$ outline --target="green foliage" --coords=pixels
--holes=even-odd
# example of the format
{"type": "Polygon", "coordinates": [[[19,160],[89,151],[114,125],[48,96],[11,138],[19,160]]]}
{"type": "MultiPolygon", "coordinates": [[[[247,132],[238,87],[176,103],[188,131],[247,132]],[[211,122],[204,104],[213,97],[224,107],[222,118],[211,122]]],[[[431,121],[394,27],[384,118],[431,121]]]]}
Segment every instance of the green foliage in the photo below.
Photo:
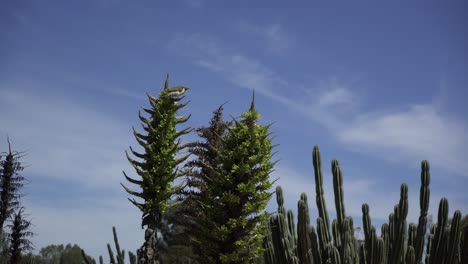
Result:
{"type": "Polygon", "coordinates": [[[219,238],[213,235],[212,230],[219,225],[215,220],[209,217],[209,205],[213,211],[218,206],[213,203],[210,189],[214,186],[215,179],[223,176],[220,170],[222,166],[220,159],[220,155],[224,150],[224,145],[223,141],[232,123],[223,120],[223,104],[219,108],[214,111],[208,127],[201,127],[196,129],[197,134],[203,140],[194,143],[192,147],[189,148],[189,152],[193,154],[196,158],[186,163],[188,189],[184,193],[184,200],[181,206],[182,210],[179,215],[185,216],[176,218],[183,222],[179,224],[186,226],[185,235],[192,246],[200,263],[213,263],[218,255],[215,245],[219,243],[219,238]]]}
{"type": "Polygon", "coordinates": [[[141,161],[134,160],[127,152],[127,158],[134,168],[140,179],[134,179],[129,177],[124,173],[125,177],[129,182],[138,186],[142,190],[139,192],[133,191],[122,184],[124,188],[129,194],[143,200],[142,204],[133,199],[128,199],[142,211],[142,227],[146,226],[145,243],[141,248],[139,258],[145,259],[145,263],[152,263],[161,258],[156,250],[157,231],[162,220],[162,216],[168,208],[168,200],[183,189],[183,186],[171,186],[174,180],[184,174],[177,171],[177,165],[187,159],[188,155],[176,158],[176,155],[187,146],[181,144],[180,136],[189,133],[191,129],[176,130],[176,125],[186,122],[188,118],[176,116],[178,110],[188,103],[178,104],[184,98],[183,94],[189,89],[186,87],[180,86],[169,88],[169,82],[167,78],[164,88],[160,93],[158,99],[149,95],[148,96],[151,107],[142,109],[149,114],[149,118],[145,118],[139,112],[139,117],[142,122],[143,129],[145,134],[138,133],[134,128],[134,135],[137,141],[144,150],[144,153],[139,153],[130,148],[131,153],[141,161]]]}
{"type": "Polygon", "coordinates": [[[171,205],[163,216],[163,220],[160,231],[162,236],[158,240],[157,246],[162,256],[162,263],[171,263],[179,259],[184,263],[189,262],[193,264],[199,263],[196,261],[197,257],[193,250],[193,244],[191,243],[189,234],[193,229],[187,223],[187,218],[185,214],[187,210],[187,204],[181,203],[177,200],[172,200],[169,204],[174,204],[176,205],[171,205]]]}
{"type": "MultiPolygon", "coordinates": [[[[83,264],[84,262],[83,256],[82,253],[82,249],[77,245],[76,244],[72,246],[71,244],[67,244],[64,249],[60,256],[59,263],[60,264],[83,264]]],[[[86,260],[90,261],[90,257],[86,255],[86,260]]],[[[89,262],[87,263],[93,263],[93,261],[89,262]]]]}
{"type": "MultiPolygon", "coordinates": [[[[65,246],[62,244],[60,245],[50,245],[46,247],[41,249],[39,253],[40,257],[46,262],[52,264],[59,264],[60,262],[61,256],[65,250],[65,246]]],[[[69,249],[71,246],[70,244],[67,245],[69,249]]]]}
{"type": "Polygon", "coordinates": [[[170,246],[162,255],[162,263],[181,264],[195,264],[199,262],[193,261],[196,257],[190,247],[181,245],[173,245],[175,246],[170,246]]]}
{"type": "Polygon", "coordinates": [[[70,243],[66,245],[61,244],[59,245],[50,245],[45,247],[40,250],[38,256],[30,253],[22,257],[22,261],[18,263],[27,264],[82,264],[86,263],[95,264],[95,262],[90,256],[86,255],[80,247],[76,244],[72,245],[70,243]]]}
{"type": "Polygon", "coordinates": [[[215,224],[211,235],[220,239],[215,246],[219,255],[219,261],[215,263],[248,263],[262,254],[261,242],[266,232],[266,227],[263,223],[267,220],[267,214],[264,210],[271,196],[268,191],[271,187],[269,176],[275,163],[271,162],[273,148],[268,130],[269,126],[262,126],[257,123],[260,115],[255,109],[253,97],[250,109],[243,114],[240,121],[234,120],[234,125],[223,140],[223,150],[220,154],[219,161],[221,165],[219,171],[223,177],[215,177],[209,188],[209,195],[211,199],[207,206],[207,215],[215,224]]]}
{"type": "Polygon", "coordinates": [[[243,114],[240,121],[235,119],[231,124],[222,120],[222,106],[215,111],[209,127],[199,128],[196,133],[204,140],[195,144],[190,150],[197,158],[187,163],[188,175],[188,184],[191,189],[185,193],[186,217],[186,226],[193,227],[187,231],[193,243],[200,263],[251,263],[259,260],[262,253],[261,242],[266,231],[264,223],[267,218],[267,214],[264,210],[271,195],[268,191],[271,187],[269,176],[274,164],[270,160],[272,156],[272,147],[268,131],[269,126],[262,126],[256,123],[260,116],[255,108],[253,97],[250,109],[243,114]]]}

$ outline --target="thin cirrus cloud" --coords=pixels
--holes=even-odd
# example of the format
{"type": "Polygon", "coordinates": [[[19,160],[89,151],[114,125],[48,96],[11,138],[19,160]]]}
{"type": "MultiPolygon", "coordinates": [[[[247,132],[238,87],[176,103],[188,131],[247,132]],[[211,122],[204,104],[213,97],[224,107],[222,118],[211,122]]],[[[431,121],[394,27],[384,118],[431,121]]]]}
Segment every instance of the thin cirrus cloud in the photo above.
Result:
{"type": "Polygon", "coordinates": [[[322,107],[325,107],[337,105],[343,106],[344,105],[348,105],[352,104],[355,99],[356,99],[354,94],[348,89],[339,85],[336,81],[332,81],[331,85],[330,83],[331,88],[328,92],[324,92],[320,94],[317,104],[322,107]]]}
{"type": "Polygon", "coordinates": [[[468,136],[464,132],[468,127],[466,122],[441,112],[434,103],[414,105],[408,108],[382,112],[382,108],[366,112],[357,112],[355,92],[345,85],[339,85],[333,80],[319,87],[308,88],[306,95],[295,96],[288,93],[291,83],[255,58],[249,57],[218,40],[211,37],[198,34],[184,36],[184,42],[179,41],[181,36],[174,36],[169,46],[178,48],[185,51],[185,55],[194,63],[206,69],[219,74],[237,86],[255,90],[264,95],[288,107],[293,111],[302,113],[314,121],[329,129],[336,140],[353,150],[376,154],[385,160],[389,156],[402,163],[409,159],[414,160],[429,159],[433,167],[443,169],[459,175],[467,176],[467,167],[463,159],[468,153],[464,147],[468,142],[468,136]],[[319,92],[319,97],[306,96],[319,92]],[[346,112],[345,117],[341,114],[346,112]]]}
{"type": "MultiPolygon", "coordinates": [[[[21,87],[17,89],[6,89],[0,90],[0,111],[10,113],[6,115],[0,115],[1,131],[2,138],[9,134],[15,149],[27,149],[27,163],[33,166],[35,175],[46,177],[78,182],[84,186],[115,189],[119,188],[119,182],[122,169],[130,169],[124,154],[127,142],[133,142],[131,136],[131,128],[123,122],[107,115],[82,106],[65,98],[40,95],[34,92],[29,92],[21,87]]],[[[4,147],[5,143],[3,139],[0,145],[4,147]]]]}
{"type": "Polygon", "coordinates": [[[294,37],[287,33],[283,26],[277,23],[261,26],[244,20],[240,20],[236,25],[237,30],[245,34],[248,34],[261,40],[262,44],[266,46],[268,50],[274,53],[278,54],[287,50],[294,47],[295,41],[294,37]]]}
{"type": "Polygon", "coordinates": [[[336,135],[340,141],[358,148],[363,148],[367,151],[379,154],[384,158],[420,160],[427,159],[431,161],[431,165],[438,167],[459,175],[468,176],[466,172],[468,168],[464,159],[467,155],[466,147],[468,143],[468,138],[465,132],[468,128],[465,122],[442,114],[434,105],[427,104],[423,105],[414,105],[405,110],[383,113],[366,113],[358,115],[344,130],[339,131],[336,135]]]}

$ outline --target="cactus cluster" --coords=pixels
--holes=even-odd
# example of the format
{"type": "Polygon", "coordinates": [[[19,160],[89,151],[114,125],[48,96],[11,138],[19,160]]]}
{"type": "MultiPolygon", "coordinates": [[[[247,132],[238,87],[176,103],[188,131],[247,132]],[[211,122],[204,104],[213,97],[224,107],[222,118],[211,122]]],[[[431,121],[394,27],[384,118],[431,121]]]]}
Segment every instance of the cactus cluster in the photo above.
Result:
{"type": "MultiPolygon", "coordinates": [[[[112,226],[113,233],[114,243],[117,254],[115,256],[110,244],[108,242],[107,246],[109,257],[109,263],[112,264],[125,264],[125,250],[121,250],[117,235],[116,228],[112,226]]],[[[86,255],[84,250],[81,250],[82,255],[83,259],[86,264],[94,264],[96,263],[95,259],[90,258],[86,255]]],[[[129,263],[132,264],[136,264],[137,262],[137,258],[136,254],[135,254],[130,251],[128,251],[129,259],[129,263]]],[[[103,258],[102,256],[99,256],[99,263],[102,264],[104,263],[103,258]]]]}
{"type": "Polygon", "coordinates": [[[366,203],[362,205],[362,216],[364,235],[364,241],[360,241],[355,237],[353,219],[345,214],[342,171],[337,160],[333,160],[331,165],[333,177],[333,185],[335,200],[336,218],[330,223],[323,192],[323,181],[319,148],[315,146],[313,152],[313,162],[316,186],[316,199],[318,214],[316,229],[310,224],[308,203],[306,194],[302,192],[298,205],[298,222],[295,230],[294,225],[294,219],[291,211],[285,214],[284,201],[281,187],[277,187],[276,192],[278,207],[277,213],[271,216],[268,225],[269,231],[264,240],[264,259],[266,264],[287,264],[291,263],[312,264],[328,263],[339,264],[393,264],[446,263],[455,264],[468,263],[468,228],[461,229],[460,223],[462,216],[459,210],[455,211],[450,225],[448,225],[448,200],[444,198],[440,201],[437,224],[431,227],[425,254],[424,249],[428,218],[430,191],[429,186],[430,182],[429,163],[425,160],[421,165],[420,214],[417,224],[407,224],[408,206],[408,188],[406,184],[401,184],[400,200],[389,217],[389,222],[382,225],[380,237],[371,222],[369,207],[366,203]]]}

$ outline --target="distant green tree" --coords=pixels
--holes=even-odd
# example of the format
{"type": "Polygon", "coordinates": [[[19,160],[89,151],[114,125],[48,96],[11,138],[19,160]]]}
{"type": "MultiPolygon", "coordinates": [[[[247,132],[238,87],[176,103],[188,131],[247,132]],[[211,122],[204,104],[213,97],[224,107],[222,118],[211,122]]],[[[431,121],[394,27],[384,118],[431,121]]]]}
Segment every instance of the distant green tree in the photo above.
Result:
{"type": "Polygon", "coordinates": [[[208,199],[205,205],[207,217],[212,227],[210,236],[215,239],[212,243],[205,246],[213,248],[213,251],[218,253],[213,257],[213,263],[220,264],[242,264],[251,263],[258,259],[263,253],[261,243],[266,232],[266,228],[264,224],[267,219],[268,213],[264,210],[271,196],[270,189],[272,185],[269,176],[273,169],[275,162],[271,162],[273,148],[268,130],[270,125],[264,126],[257,124],[260,116],[256,110],[253,96],[250,109],[242,114],[240,122],[234,118],[234,123],[222,141],[223,146],[214,173],[215,175],[208,186],[208,199]]]}
{"type": "Polygon", "coordinates": [[[145,231],[145,243],[138,252],[139,262],[155,264],[160,259],[160,255],[156,248],[158,231],[161,227],[162,217],[168,208],[168,200],[185,187],[181,185],[173,186],[174,179],[184,176],[183,172],[179,172],[177,166],[187,159],[189,155],[177,157],[177,154],[187,146],[181,144],[181,136],[190,132],[189,128],[176,131],[176,125],[186,122],[189,117],[178,117],[176,113],[188,103],[179,104],[188,88],[181,86],[170,88],[168,79],[166,79],[165,85],[158,98],[148,95],[149,101],[152,108],[143,110],[150,115],[147,119],[139,113],[139,117],[142,123],[145,134],[138,133],[134,128],[134,135],[137,141],[144,149],[144,153],[139,153],[130,148],[132,154],[140,160],[134,160],[127,154],[127,158],[134,168],[140,179],[129,178],[124,171],[125,179],[141,188],[140,192],[133,191],[122,185],[128,193],[143,200],[143,204],[132,199],[128,199],[142,211],[142,227],[148,227],[145,231]]]}
{"type": "Polygon", "coordinates": [[[65,249],[64,245],[63,244],[59,245],[56,245],[52,244],[41,249],[39,252],[41,258],[48,263],[53,264],[59,264],[60,262],[61,255],[62,255],[65,249]]]}
{"type": "MultiPolygon", "coordinates": [[[[84,264],[85,262],[82,255],[80,246],[76,244],[73,245],[69,243],[66,245],[61,244],[57,245],[52,244],[45,247],[40,250],[38,255],[30,253],[23,256],[20,263],[25,264],[84,264]]],[[[94,260],[91,257],[85,254],[89,261],[93,264],[94,260]]]]}
{"type": "MultiPolygon", "coordinates": [[[[49,264],[49,262],[43,260],[43,259],[40,255],[36,255],[31,252],[29,252],[29,253],[23,256],[21,262],[19,263],[24,264],[49,264]]],[[[0,263],[2,263],[1,260],[0,263]]]]}
{"type": "MultiPolygon", "coordinates": [[[[74,244],[73,247],[71,244],[67,244],[64,249],[60,256],[59,263],[60,264],[83,264],[84,262],[82,255],[81,249],[78,245],[74,244]]],[[[92,258],[88,256],[86,256],[90,259],[92,258]]]]}

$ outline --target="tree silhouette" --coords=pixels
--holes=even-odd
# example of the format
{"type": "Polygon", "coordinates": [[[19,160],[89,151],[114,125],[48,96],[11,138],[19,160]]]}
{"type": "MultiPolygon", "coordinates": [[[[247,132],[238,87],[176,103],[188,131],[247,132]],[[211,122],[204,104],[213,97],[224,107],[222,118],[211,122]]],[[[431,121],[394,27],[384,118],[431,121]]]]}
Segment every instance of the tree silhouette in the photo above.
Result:
{"type": "Polygon", "coordinates": [[[18,173],[24,169],[19,160],[22,156],[20,152],[12,151],[10,142],[8,139],[8,144],[9,148],[8,152],[1,153],[0,156],[0,237],[2,237],[3,229],[4,225],[7,220],[19,206],[19,199],[23,196],[20,194],[20,190],[23,186],[23,183],[25,179],[18,173]]]}
{"type": "Polygon", "coordinates": [[[24,208],[20,208],[13,216],[13,220],[9,227],[11,229],[11,233],[7,235],[10,244],[9,251],[10,264],[15,264],[20,263],[22,255],[25,251],[33,250],[32,244],[28,237],[33,237],[33,233],[29,231],[29,229],[31,222],[25,219],[23,213],[24,208]]]}

